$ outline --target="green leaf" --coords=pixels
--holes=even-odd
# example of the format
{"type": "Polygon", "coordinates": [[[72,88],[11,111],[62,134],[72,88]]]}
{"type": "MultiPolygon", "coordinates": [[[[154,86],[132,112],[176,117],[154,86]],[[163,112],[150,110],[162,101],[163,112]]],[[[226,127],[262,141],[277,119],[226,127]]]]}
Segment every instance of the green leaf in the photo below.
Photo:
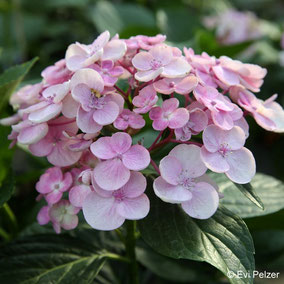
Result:
{"type": "Polygon", "coordinates": [[[221,203],[233,212],[243,218],[249,218],[259,216],[267,215],[278,211],[284,208],[284,184],[279,180],[270,176],[263,174],[257,173],[251,182],[251,186],[256,189],[258,195],[261,200],[263,200],[264,210],[260,209],[253,204],[238,191],[236,189],[235,185],[230,181],[223,175],[217,174],[210,175],[215,181],[219,185],[220,191],[224,194],[224,198],[221,201],[221,203]]]}
{"type": "Polygon", "coordinates": [[[234,191],[236,186],[242,194],[258,207],[263,210],[264,210],[264,206],[262,201],[256,192],[256,187],[253,187],[251,183],[243,184],[238,184],[231,181],[229,179],[225,174],[210,172],[209,174],[212,179],[218,184],[221,190],[222,190],[223,187],[232,187],[232,191],[233,189],[234,191]]]}
{"type": "Polygon", "coordinates": [[[5,178],[1,184],[0,191],[0,207],[10,199],[14,191],[15,186],[15,182],[14,175],[12,171],[13,170],[9,170],[5,178]]]}
{"type": "Polygon", "coordinates": [[[240,184],[234,183],[235,185],[245,197],[246,197],[253,203],[261,209],[264,210],[264,206],[262,201],[256,193],[255,189],[254,188],[250,183],[244,184],[240,184]]]}
{"type": "MultiPolygon", "coordinates": [[[[162,202],[157,198],[151,198],[151,209],[149,215],[138,223],[141,234],[146,243],[159,253],[172,258],[181,258],[199,261],[204,261],[216,267],[226,275],[230,271],[236,273],[239,271],[250,274],[254,269],[254,248],[252,239],[247,227],[243,220],[222,206],[218,210],[210,219],[204,220],[194,219],[190,217],[177,205],[162,202]]],[[[252,279],[246,278],[240,279],[232,278],[230,283],[252,283],[252,279]]]]}
{"type": "Polygon", "coordinates": [[[102,267],[105,261],[105,255],[95,250],[92,246],[74,238],[62,235],[39,235],[22,239],[1,248],[0,257],[0,282],[3,283],[23,284],[42,283],[58,283],[62,284],[77,283],[93,283],[94,279],[102,267]]]}
{"type": "Polygon", "coordinates": [[[15,66],[8,69],[3,73],[0,76],[0,94],[1,98],[0,103],[0,114],[2,110],[10,96],[15,90],[19,84],[20,83],[31,68],[38,59],[39,58],[35,58],[33,59],[20,65],[15,66]]]}
{"type": "Polygon", "coordinates": [[[175,259],[167,257],[157,253],[148,246],[143,242],[139,242],[136,248],[136,253],[137,261],[155,274],[162,278],[173,281],[178,282],[201,282],[209,279],[210,276],[208,274],[204,274],[204,266],[201,264],[195,262],[191,262],[187,260],[175,259]],[[199,271],[202,267],[203,272],[199,271]]]}

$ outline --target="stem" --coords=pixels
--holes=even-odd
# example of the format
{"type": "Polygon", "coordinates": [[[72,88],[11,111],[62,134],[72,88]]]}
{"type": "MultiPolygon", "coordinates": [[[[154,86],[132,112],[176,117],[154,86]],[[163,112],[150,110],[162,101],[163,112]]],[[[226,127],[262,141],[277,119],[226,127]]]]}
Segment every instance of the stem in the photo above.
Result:
{"type": "Polygon", "coordinates": [[[158,148],[164,144],[169,143],[167,142],[171,142],[170,141],[173,136],[174,132],[172,129],[168,137],[165,139],[154,145],[151,149],[151,151],[157,148],[158,148]]]}
{"type": "Polygon", "coordinates": [[[136,239],[135,237],[136,225],[136,221],[132,221],[128,220],[126,223],[127,234],[126,237],[126,252],[127,256],[130,260],[130,265],[129,263],[130,269],[130,283],[133,284],[137,284],[139,283],[138,274],[138,267],[136,259],[135,248],[136,239]]]}
{"type": "Polygon", "coordinates": [[[132,110],[133,108],[133,106],[129,100],[128,95],[127,93],[126,93],[120,88],[116,85],[114,85],[114,87],[124,98],[127,104],[129,109],[132,110]]]}
{"type": "Polygon", "coordinates": [[[152,144],[148,149],[149,152],[153,149],[156,144],[161,136],[162,136],[163,131],[161,131],[158,135],[155,140],[152,144]]]}
{"type": "Polygon", "coordinates": [[[151,162],[151,164],[159,175],[160,175],[160,171],[157,165],[154,161],[154,160],[151,159],[150,164],[151,162]]]}

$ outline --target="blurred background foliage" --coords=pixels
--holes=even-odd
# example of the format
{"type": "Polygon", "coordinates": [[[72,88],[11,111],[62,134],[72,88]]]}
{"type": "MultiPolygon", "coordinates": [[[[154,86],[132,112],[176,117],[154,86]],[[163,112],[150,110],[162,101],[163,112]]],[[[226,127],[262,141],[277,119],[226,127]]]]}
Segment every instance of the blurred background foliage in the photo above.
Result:
{"type": "MultiPolygon", "coordinates": [[[[39,56],[39,60],[22,83],[40,81],[40,72],[47,66],[64,57],[67,46],[74,42],[91,43],[100,32],[108,29],[113,37],[118,32],[121,38],[142,34],[151,36],[159,33],[166,34],[168,42],[180,47],[193,47],[196,53],[207,52],[211,55],[219,56],[224,55],[261,65],[269,70],[261,91],[258,95],[263,100],[278,92],[280,104],[284,105],[284,68],[281,62],[281,39],[284,29],[284,0],[135,0],[100,1],[92,0],[0,0],[0,71],[39,56]],[[227,9],[235,9],[241,11],[250,11],[261,21],[256,23],[262,30],[261,35],[254,39],[248,39],[232,44],[223,44],[217,34],[217,28],[208,29],[204,24],[204,18],[208,16],[217,16],[220,20],[227,9]]],[[[10,207],[6,205],[0,208],[0,225],[9,235],[1,235],[2,243],[7,242],[34,223],[40,205],[35,201],[36,193],[34,186],[39,176],[48,165],[45,159],[33,157],[24,150],[17,148],[8,151],[9,142],[7,139],[10,129],[0,126],[0,185],[11,168],[15,174],[15,180],[10,183],[14,192],[13,197],[9,202],[10,207]]],[[[283,210],[268,216],[245,219],[254,237],[256,249],[256,264],[259,269],[281,270],[284,275],[284,240],[283,210]],[[272,238],[276,241],[268,247],[266,238],[272,238]]],[[[283,169],[283,135],[266,132],[256,125],[253,119],[249,119],[250,127],[250,136],[246,144],[255,155],[258,171],[284,180],[283,169]]],[[[145,272],[145,283],[168,283],[163,278],[171,279],[171,275],[166,271],[170,268],[174,271],[175,267],[171,260],[155,255],[156,262],[163,262],[162,271],[153,264],[151,271],[145,272]]],[[[204,271],[210,275],[209,279],[214,279],[217,272],[208,265],[186,261],[181,264],[186,267],[193,266],[196,270],[188,270],[187,279],[179,279],[183,282],[193,283],[197,282],[208,283],[204,276],[204,271]]],[[[7,104],[1,110],[1,118],[14,112],[7,104]]],[[[141,263],[147,267],[147,256],[140,251],[141,263]]],[[[278,283],[276,279],[266,282],[255,283],[278,283]]],[[[113,279],[103,283],[115,283],[113,279]]],[[[123,273],[116,268],[117,275],[123,273]]]]}

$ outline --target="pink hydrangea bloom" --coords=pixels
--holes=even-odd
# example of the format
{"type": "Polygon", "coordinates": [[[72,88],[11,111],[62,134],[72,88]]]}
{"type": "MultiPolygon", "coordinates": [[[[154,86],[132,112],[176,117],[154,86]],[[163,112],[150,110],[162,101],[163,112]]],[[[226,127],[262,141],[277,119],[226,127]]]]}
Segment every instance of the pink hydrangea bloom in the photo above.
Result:
{"type": "Polygon", "coordinates": [[[61,84],[67,81],[71,78],[72,73],[71,71],[67,69],[65,60],[63,59],[62,59],[58,61],[52,66],[49,66],[42,71],[41,74],[42,77],[45,85],[50,85],[61,84]]]}
{"type": "Polygon", "coordinates": [[[135,145],[131,146],[132,142],[130,134],[118,132],[109,137],[103,137],[99,139],[91,145],[91,150],[94,155],[100,159],[104,160],[95,167],[94,172],[94,177],[97,184],[102,188],[106,190],[117,190],[127,183],[130,177],[130,170],[139,171],[144,169],[150,164],[150,156],[147,149],[140,145],[135,145]]]}
{"type": "Polygon", "coordinates": [[[133,66],[139,71],[135,74],[135,78],[139,81],[143,81],[146,82],[154,79],[160,75],[166,77],[172,78],[185,76],[189,72],[191,68],[187,61],[182,57],[175,57],[173,54],[172,48],[166,45],[163,44],[152,47],[148,52],[139,52],[132,60],[133,66]]]}
{"type": "Polygon", "coordinates": [[[159,168],[160,168],[161,176],[154,180],[154,185],[153,183],[155,194],[165,202],[181,204],[182,208],[189,216],[200,219],[205,219],[209,218],[214,214],[218,207],[219,201],[219,196],[217,191],[212,184],[213,184],[205,173],[207,169],[200,157],[200,148],[194,145],[188,145],[182,144],[175,147],[169,154],[161,160],[159,168]]]}
{"type": "Polygon", "coordinates": [[[82,208],[84,200],[88,195],[93,190],[91,184],[92,178],[93,176],[92,169],[88,169],[83,171],[79,174],[77,184],[70,189],[69,194],[69,199],[70,203],[76,207],[82,208]]]}
{"type": "Polygon", "coordinates": [[[70,151],[69,146],[73,141],[66,137],[63,133],[65,131],[73,135],[76,135],[78,128],[74,120],[66,119],[65,117],[61,117],[55,120],[54,120],[49,123],[49,129],[47,135],[36,143],[28,146],[33,155],[41,157],[47,156],[48,161],[55,166],[62,167],[71,165],[77,162],[81,156],[82,152],[70,151]]]}
{"type": "Polygon", "coordinates": [[[57,167],[53,167],[53,168],[48,169],[40,178],[36,185],[36,189],[39,193],[43,194],[48,204],[54,204],[58,202],[62,197],[63,193],[69,189],[72,184],[72,175],[68,172],[63,175],[61,169],[57,167]]]}
{"type": "Polygon", "coordinates": [[[32,122],[37,123],[41,123],[46,122],[57,116],[61,113],[63,106],[63,99],[66,97],[70,90],[69,86],[69,82],[64,82],[66,83],[54,85],[49,87],[42,92],[42,96],[44,100],[27,108],[20,110],[20,113],[29,114],[28,119],[32,122]]]}
{"type": "Polygon", "coordinates": [[[156,82],[154,82],[154,87],[157,92],[164,94],[178,93],[179,94],[184,95],[189,93],[192,92],[197,85],[198,84],[198,80],[195,76],[191,75],[183,78],[165,78],[156,82]]]}
{"type": "Polygon", "coordinates": [[[216,58],[208,55],[206,52],[202,52],[202,54],[201,55],[195,54],[193,49],[191,48],[188,49],[184,48],[184,53],[187,60],[193,68],[192,73],[196,75],[196,76],[202,84],[216,88],[218,86],[215,81],[214,76],[210,73],[212,73],[212,67],[216,65],[216,58]]]}
{"type": "Polygon", "coordinates": [[[241,118],[243,114],[241,110],[238,106],[234,104],[226,97],[221,94],[214,88],[209,86],[209,87],[199,85],[194,91],[194,95],[196,99],[210,110],[213,122],[218,126],[225,130],[231,129],[234,125],[234,121],[241,118]]]}
{"type": "Polygon", "coordinates": [[[40,94],[42,90],[43,86],[42,82],[37,84],[31,85],[27,85],[21,88],[10,97],[10,104],[14,106],[15,107],[25,108],[32,105],[37,103],[40,102],[40,94]]]}
{"type": "Polygon", "coordinates": [[[152,108],[149,114],[150,118],[150,119],[154,120],[152,125],[155,130],[159,130],[160,131],[165,129],[168,127],[171,129],[181,128],[182,127],[187,123],[189,119],[189,115],[188,111],[184,108],[178,108],[179,104],[179,101],[175,98],[170,98],[172,99],[165,100],[162,105],[162,107],[156,107],[152,108]]]}
{"type": "Polygon", "coordinates": [[[12,131],[17,133],[17,142],[21,143],[22,144],[28,145],[36,143],[46,136],[48,132],[48,124],[45,122],[37,124],[32,122],[27,119],[26,119],[17,124],[13,125],[12,126],[12,131]]]}
{"type": "Polygon", "coordinates": [[[144,127],[145,125],[145,121],[142,116],[131,111],[127,109],[124,109],[122,112],[114,122],[114,127],[120,130],[124,130],[130,127],[134,129],[140,129],[144,127]]]}
{"type": "Polygon", "coordinates": [[[234,182],[241,184],[249,183],[254,176],[256,171],[255,161],[253,155],[247,148],[243,147],[245,143],[245,133],[240,127],[235,126],[230,130],[226,131],[214,125],[210,125],[203,131],[203,141],[204,145],[201,149],[201,156],[203,161],[210,170],[220,173],[224,173],[234,182]]]}
{"type": "Polygon", "coordinates": [[[78,223],[78,218],[77,214],[80,210],[80,208],[75,207],[67,200],[61,200],[61,201],[53,205],[49,208],[49,212],[50,219],[53,225],[55,232],[59,234],[61,232],[61,228],[65,229],[66,230],[71,230],[77,227],[78,223]]]}
{"type": "Polygon", "coordinates": [[[41,225],[45,225],[49,223],[50,222],[49,209],[51,207],[47,206],[43,206],[38,213],[37,218],[38,223],[41,225]]]}
{"type": "Polygon", "coordinates": [[[166,36],[164,35],[159,34],[157,35],[152,37],[140,35],[132,37],[129,37],[131,38],[125,40],[125,42],[127,45],[128,49],[136,50],[140,48],[147,50],[149,50],[154,46],[162,43],[166,40],[166,36]]]}
{"type": "Polygon", "coordinates": [[[149,199],[144,193],[146,186],[146,179],[140,172],[131,172],[128,182],[122,187],[117,190],[111,190],[107,191],[100,188],[96,185],[94,185],[95,191],[91,192],[85,199],[83,206],[83,210],[84,216],[88,224],[94,228],[100,230],[113,230],[119,227],[124,223],[125,219],[136,220],[144,218],[148,213],[150,208],[149,199]]]}
{"type": "Polygon", "coordinates": [[[203,131],[208,124],[208,117],[206,113],[202,110],[198,108],[195,108],[189,111],[189,119],[188,121],[183,127],[175,129],[175,135],[177,140],[183,141],[187,141],[191,139],[191,135],[196,135],[203,131]]]}
{"type": "Polygon", "coordinates": [[[267,73],[266,69],[254,64],[245,64],[240,61],[231,59],[225,56],[221,56],[219,60],[219,64],[212,68],[215,75],[227,88],[234,86],[242,86],[254,92],[259,92],[260,88],[263,83],[263,79],[267,73]]]}
{"type": "Polygon", "coordinates": [[[264,101],[260,99],[256,98],[256,96],[250,92],[246,90],[237,90],[237,92],[231,94],[234,99],[236,99],[239,105],[252,114],[257,123],[266,130],[275,132],[284,133],[284,111],[280,104],[275,101],[278,95],[273,95],[273,96],[264,101]]]}
{"type": "Polygon", "coordinates": [[[65,58],[67,67],[69,70],[74,71],[87,67],[99,60],[99,59],[104,60],[116,60],[122,57],[126,51],[126,44],[122,40],[114,39],[109,42],[110,35],[108,31],[106,31],[101,34],[98,37],[93,43],[89,45],[81,44],[77,42],[75,44],[71,44],[67,49],[65,58]]]}
{"type": "Polygon", "coordinates": [[[157,93],[153,87],[153,85],[151,85],[144,87],[140,92],[139,90],[139,95],[133,98],[133,102],[132,100],[133,105],[137,107],[133,111],[137,113],[142,113],[142,114],[146,113],[157,103],[158,99],[157,93]]]}
{"type": "Polygon", "coordinates": [[[117,81],[119,76],[120,77],[124,72],[124,69],[120,66],[114,66],[114,62],[111,60],[106,60],[101,62],[101,66],[100,66],[97,64],[95,64],[91,66],[90,67],[97,71],[101,76],[104,82],[104,85],[108,87],[112,87],[117,81]]]}
{"type": "Polygon", "coordinates": [[[104,83],[102,78],[97,71],[89,68],[77,70],[71,79],[70,85],[73,98],[80,104],[77,115],[77,122],[78,126],[83,132],[90,133],[95,133],[101,130],[102,126],[113,123],[123,109],[124,99],[118,94],[109,93],[107,94],[103,94],[104,87],[104,83]]]}

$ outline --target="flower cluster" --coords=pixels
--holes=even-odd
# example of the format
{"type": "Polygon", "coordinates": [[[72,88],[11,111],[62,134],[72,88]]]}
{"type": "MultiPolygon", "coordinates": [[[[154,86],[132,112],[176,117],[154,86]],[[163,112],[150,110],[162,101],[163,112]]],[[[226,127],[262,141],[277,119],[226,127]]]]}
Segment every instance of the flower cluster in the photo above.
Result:
{"type": "Polygon", "coordinates": [[[33,155],[46,158],[54,166],[46,170],[36,185],[39,194],[38,199],[44,199],[47,203],[38,214],[38,223],[43,224],[52,223],[56,232],[75,228],[78,223],[78,213],[82,210],[85,219],[95,229],[110,230],[120,227],[126,219],[137,220],[145,217],[150,209],[150,201],[145,193],[147,182],[142,170],[150,167],[156,171],[153,187],[156,196],[165,202],[181,204],[182,209],[193,218],[206,219],[213,215],[217,209],[221,195],[216,184],[206,174],[207,169],[219,173],[225,173],[233,182],[243,184],[250,182],[255,173],[255,161],[253,155],[244,145],[250,132],[245,117],[250,114],[262,128],[271,131],[284,133],[284,111],[275,100],[276,94],[265,101],[258,99],[254,93],[259,92],[267,71],[256,65],[242,63],[224,56],[216,58],[204,53],[197,55],[191,48],[182,50],[165,44],[166,36],[158,35],[154,37],[137,36],[124,40],[115,35],[113,39],[107,30],[89,45],[74,43],[68,47],[65,58],[46,68],[42,73],[42,82],[23,87],[11,96],[10,102],[17,111],[15,115],[1,120],[1,124],[13,126],[9,137],[12,146],[17,143],[25,145],[33,155]],[[135,144],[133,138],[139,131],[141,136],[146,128],[157,136],[149,148],[143,146],[143,138],[135,144]],[[170,143],[174,147],[160,162],[152,159],[151,154],[170,143]]]}

